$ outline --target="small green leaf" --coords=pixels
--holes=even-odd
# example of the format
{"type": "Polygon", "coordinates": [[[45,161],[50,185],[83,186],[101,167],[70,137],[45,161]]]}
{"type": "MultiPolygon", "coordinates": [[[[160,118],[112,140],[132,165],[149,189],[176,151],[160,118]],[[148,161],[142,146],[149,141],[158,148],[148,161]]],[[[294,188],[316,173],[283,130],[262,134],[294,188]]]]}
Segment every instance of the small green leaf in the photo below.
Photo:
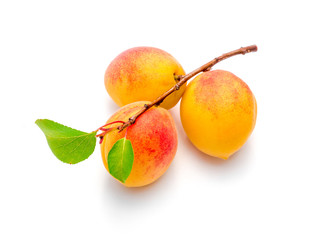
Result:
{"type": "Polygon", "coordinates": [[[125,138],[122,138],[117,141],[113,146],[110,151],[107,158],[109,171],[112,176],[124,183],[130,174],[132,169],[134,157],[134,154],[132,146],[131,141],[125,138]]]}
{"type": "Polygon", "coordinates": [[[38,125],[45,135],[49,146],[56,157],[60,160],[66,163],[74,164],[82,161],[88,158],[94,151],[96,143],[96,132],[87,133],[67,127],[63,125],[47,119],[39,119],[34,122],[38,125]]]}

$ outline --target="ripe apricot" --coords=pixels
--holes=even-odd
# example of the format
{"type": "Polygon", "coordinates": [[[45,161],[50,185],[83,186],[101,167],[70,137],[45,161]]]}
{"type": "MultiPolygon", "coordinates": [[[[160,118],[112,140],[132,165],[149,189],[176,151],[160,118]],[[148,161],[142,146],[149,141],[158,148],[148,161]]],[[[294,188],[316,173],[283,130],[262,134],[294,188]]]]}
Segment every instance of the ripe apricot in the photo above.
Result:
{"type": "MultiPolygon", "coordinates": [[[[186,74],[178,61],[168,53],[157,48],[149,47],[135,47],[123,52],[114,59],[109,65],[106,70],[104,79],[106,89],[109,94],[117,105],[121,106],[138,101],[153,101],[172,87],[177,83],[176,75],[177,76],[186,74]]],[[[177,91],[168,96],[160,106],[169,109],[176,105],[185,90],[185,84],[177,91]]]]}
{"type": "Polygon", "coordinates": [[[257,109],[256,100],[252,92],[246,83],[232,73],[221,70],[204,72],[191,81],[186,90],[181,100],[180,113],[183,127],[190,141],[200,150],[206,154],[224,159],[226,159],[242,147],[252,132],[255,126],[257,113],[257,109]]]}
{"type": "MultiPolygon", "coordinates": [[[[151,183],[158,179],[168,168],[172,161],[176,153],[177,147],[177,133],[174,121],[171,115],[166,109],[159,107],[152,107],[137,118],[134,124],[128,127],[127,132],[127,138],[131,141],[134,153],[134,160],[131,172],[124,185],[130,187],[137,187],[146,185],[151,183]]],[[[108,119],[107,123],[118,121],[128,121],[128,119],[140,110],[146,102],[136,102],[126,105],[120,109],[108,119]]],[[[102,159],[105,167],[108,171],[107,157],[110,150],[116,141],[124,137],[126,129],[121,132],[114,130],[106,134],[101,145],[101,149],[102,159]]],[[[118,125],[111,125],[108,127],[113,127],[118,125]]]]}

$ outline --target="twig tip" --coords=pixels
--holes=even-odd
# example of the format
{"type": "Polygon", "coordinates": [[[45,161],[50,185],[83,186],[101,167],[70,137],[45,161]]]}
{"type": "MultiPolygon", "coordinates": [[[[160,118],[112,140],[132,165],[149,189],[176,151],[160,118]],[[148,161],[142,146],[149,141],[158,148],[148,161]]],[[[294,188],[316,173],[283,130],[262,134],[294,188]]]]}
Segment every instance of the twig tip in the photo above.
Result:
{"type": "Polygon", "coordinates": [[[258,48],[257,45],[252,45],[248,47],[247,46],[248,51],[253,52],[257,52],[258,48]]]}

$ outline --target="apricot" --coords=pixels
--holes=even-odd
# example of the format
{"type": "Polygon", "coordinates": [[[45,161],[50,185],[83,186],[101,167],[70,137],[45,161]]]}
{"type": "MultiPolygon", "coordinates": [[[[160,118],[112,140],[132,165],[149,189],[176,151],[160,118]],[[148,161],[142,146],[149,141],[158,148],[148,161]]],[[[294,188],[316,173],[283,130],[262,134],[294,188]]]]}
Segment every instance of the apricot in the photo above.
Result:
{"type": "MultiPolygon", "coordinates": [[[[134,153],[134,158],[132,170],[124,185],[128,187],[137,187],[149,184],[157,180],[169,167],[176,153],[177,147],[177,133],[174,121],[171,115],[166,109],[159,107],[152,107],[137,118],[134,124],[128,127],[126,138],[131,141],[134,153]]],[[[108,153],[116,141],[124,137],[126,129],[121,132],[114,130],[107,133],[104,137],[101,146],[102,159],[105,167],[109,172],[107,160],[108,153]]],[[[143,107],[144,104],[149,102],[136,102],[126,105],[120,109],[108,119],[107,123],[117,121],[126,121],[143,107]]],[[[109,127],[119,126],[114,124],[109,127]]]]}
{"type": "Polygon", "coordinates": [[[255,126],[257,113],[257,107],[256,100],[251,90],[245,82],[233,74],[229,72],[221,70],[214,70],[216,71],[205,72],[196,77],[188,86],[181,100],[180,109],[181,122],[186,133],[191,142],[200,150],[206,154],[224,159],[228,158],[242,147],[252,132],[255,126]]]}
{"type": "MultiPolygon", "coordinates": [[[[186,74],[177,60],[168,53],[157,48],[149,47],[135,47],[123,52],[114,59],[109,65],[106,70],[104,80],[106,89],[108,93],[114,101],[120,107],[133,102],[140,101],[153,101],[172,87],[177,83],[177,76],[186,74]]],[[[185,90],[186,86],[184,85],[177,91],[168,96],[160,106],[169,109],[176,105],[185,90]]]]}

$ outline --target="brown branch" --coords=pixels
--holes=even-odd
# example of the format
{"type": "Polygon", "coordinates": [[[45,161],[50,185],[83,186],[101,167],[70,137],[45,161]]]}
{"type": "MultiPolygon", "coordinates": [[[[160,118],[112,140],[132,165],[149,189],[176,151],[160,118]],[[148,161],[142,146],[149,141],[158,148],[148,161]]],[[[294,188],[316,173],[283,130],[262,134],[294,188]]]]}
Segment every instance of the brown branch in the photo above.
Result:
{"type": "Polygon", "coordinates": [[[175,91],[176,91],[184,84],[190,79],[196,75],[201,72],[209,71],[214,65],[221,61],[233,56],[241,54],[244,55],[244,54],[257,51],[257,46],[255,45],[250,45],[252,46],[242,47],[240,48],[222,55],[203,65],[195,70],[183,76],[178,77],[179,81],[176,85],[171,88],[166,92],[152,102],[148,104],[145,104],[141,110],[131,117],[130,116],[129,120],[116,128],[117,130],[121,131],[130,126],[134,123],[139,116],[155,105],[158,106],[162,103],[165,98],[175,91]]]}

